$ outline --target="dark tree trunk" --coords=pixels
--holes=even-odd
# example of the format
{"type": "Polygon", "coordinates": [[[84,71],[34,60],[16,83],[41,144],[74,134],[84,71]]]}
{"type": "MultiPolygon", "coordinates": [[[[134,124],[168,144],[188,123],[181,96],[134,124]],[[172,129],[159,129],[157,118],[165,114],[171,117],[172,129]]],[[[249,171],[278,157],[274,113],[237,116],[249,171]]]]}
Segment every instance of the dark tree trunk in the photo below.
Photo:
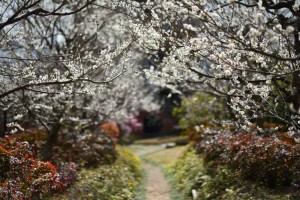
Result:
{"type": "MultiPolygon", "coordinates": [[[[294,93],[292,102],[294,107],[297,113],[299,111],[300,105],[300,73],[298,69],[297,71],[293,73],[293,79],[292,86],[294,90],[295,93],[294,93]]],[[[300,55],[300,43],[299,32],[298,32],[300,28],[300,22],[299,18],[297,23],[296,23],[298,27],[297,28],[298,31],[295,34],[294,32],[295,46],[294,44],[295,51],[297,55],[300,55]]]]}
{"type": "Polygon", "coordinates": [[[4,137],[7,131],[7,111],[3,111],[3,114],[2,125],[0,129],[0,137],[4,137]]]}
{"type": "Polygon", "coordinates": [[[44,160],[47,161],[51,161],[53,156],[53,148],[58,142],[58,134],[61,127],[60,124],[56,124],[52,126],[51,130],[48,131],[48,138],[45,145],[44,154],[44,160]]]}

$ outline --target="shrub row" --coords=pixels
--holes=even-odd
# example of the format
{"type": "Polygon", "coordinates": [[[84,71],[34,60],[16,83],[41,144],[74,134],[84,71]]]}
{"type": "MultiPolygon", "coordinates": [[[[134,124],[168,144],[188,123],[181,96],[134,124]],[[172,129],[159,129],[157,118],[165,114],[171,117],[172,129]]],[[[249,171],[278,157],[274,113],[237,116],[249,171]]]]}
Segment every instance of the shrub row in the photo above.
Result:
{"type": "Polygon", "coordinates": [[[244,178],[264,183],[271,187],[282,186],[293,186],[294,189],[300,189],[300,144],[295,143],[294,140],[283,134],[272,137],[265,137],[252,134],[232,134],[229,132],[218,132],[216,133],[212,133],[206,134],[201,138],[196,147],[198,153],[201,153],[206,163],[213,161],[214,165],[225,164],[230,168],[239,173],[244,178]]]}
{"type": "Polygon", "coordinates": [[[31,129],[24,132],[4,137],[0,139],[0,199],[16,199],[20,200],[25,199],[39,199],[65,190],[76,181],[79,167],[96,167],[100,164],[113,164],[117,156],[115,147],[115,143],[110,136],[108,136],[99,130],[93,132],[88,131],[74,137],[70,134],[61,134],[58,142],[53,151],[52,163],[42,161],[42,157],[43,149],[47,136],[46,132],[36,129],[31,129]]]}
{"type": "Polygon", "coordinates": [[[139,160],[124,147],[118,147],[117,149],[118,155],[117,160],[113,164],[105,165],[99,165],[98,167],[91,169],[86,169],[82,170],[79,174],[79,179],[77,183],[73,186],[68,189],[68,193],[62,194],[55,196],[50,199],[59,200],[88,199],[91,200],[95,199],[96,200],[100,199],[103,200],[122,200],[135,199],[135,189],[140,181],[141,177],[141,172],[139,160]]]}
{"type": "Polygon", "coordinates": [[[259,200],[263,200],[267,199],[271,200],[283,200],[300,199],[293,196],[282,189],[278,190],[271,189],[258,183],[241,179],[231,170],[225,165],[217,165],[211,168],[210,163],[204,162],[202,158],[193,150],[188,150],[185,154],[169,171],[169,173],[173,178],[172,183],[184,196],[184,200],[210,200],[214,199],[225,200],[233,200],[237,199],[242,200],[247,200],[252,199],[259,200]]]}
{"type": "Polygon", "coordinates": [[[88,131],[75,138],[60,138],[58,145],[54,149],[54,156],[53,161],[54,159],[57,163],[66,162],[73,162],[78,164],[82,167],[95,167],[100,164],[112,164],[116,159],[116,153],[115,144],[111,138],[111,137],[106,135],[99,130],[92,132],[88,131]]]}

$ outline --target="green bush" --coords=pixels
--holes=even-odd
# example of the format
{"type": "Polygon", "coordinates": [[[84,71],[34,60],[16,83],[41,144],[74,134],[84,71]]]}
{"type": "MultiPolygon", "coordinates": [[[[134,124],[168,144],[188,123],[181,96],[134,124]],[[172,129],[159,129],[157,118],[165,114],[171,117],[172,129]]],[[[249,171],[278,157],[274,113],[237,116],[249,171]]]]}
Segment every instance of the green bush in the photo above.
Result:
{"type": "Polygon", "coordinates": [[[195,189],[200,188],[202,184],[201,177],[204,176],[205,172],[205,168],[204,168],[202,159],[201,159],[198,154],[197,156],[194,151],[188,150],[184,155],[170,170],[169,173],[172,176],[176,183],[176,188],[183,193],[185,199],[191,199],[192,197],[192,190],[195,189]]]}
{"type": "Polygon", "coordinates": [[[205,125],[212,124],[215,122],[226,119],[230,116],[226,110],[224,99],[218,98],[208,94],[199,92],[194,94],[193,95],[182,100],[182,105],[173,109],[173,115],[179,118],[179,123],[182,128],[187,128],[192,127],[200,123],[205,125]]]}
{"type": "Polygon", "coordinates": [[[241,179],[238,174],[229,169],[226,165],[220,165],[214,166],[213,161],[209,162],[204,162],[200,155],[192,150],[188,150],[185,154],[174,166],[168,173],[173,177],[176,188],[183,193],[185,200],[189,200],[193,199],[192,194],[193,189],[196,195],[194,199],[201,200],[237,200],[235,199],[244,200],[254,199],[257,200],[279,200],[298,199],[291,194],[285,191],[285,187],[275,190],[265,187],[261,184],[248,181],[241,179]]]}
{"type": "Polygon", "coordinates": [[[141,172],[139,160],[132,154],[124,148],[118,147],[118,156],[116,162],[112,164],[101,165],[97,168],[93,169],[82,170],[79,175],[79,180],[74,186],[70,188],[66,194],[57,196],[52,199],[59,200],[77,200],[81,199],[98,200],[125,200],[134,199],[135,195],[134,190],[138,184],[141,178],[141,172]]]}
{"type": "Polygon", "coordinates": [[[183,193],[185,199],[193,199],[192,191],[197,192],[197,199],[201,200],[206,199],[218,199],[230,185],[234,180],[234,175],[230,173],[226,168],[212,168],[208,165],[206,165],[200,156],[196,154],[194,150],[190,150],[185,153],[182,159],[180,159],[170,171],[175,180],[177,189],[183,193]]]}

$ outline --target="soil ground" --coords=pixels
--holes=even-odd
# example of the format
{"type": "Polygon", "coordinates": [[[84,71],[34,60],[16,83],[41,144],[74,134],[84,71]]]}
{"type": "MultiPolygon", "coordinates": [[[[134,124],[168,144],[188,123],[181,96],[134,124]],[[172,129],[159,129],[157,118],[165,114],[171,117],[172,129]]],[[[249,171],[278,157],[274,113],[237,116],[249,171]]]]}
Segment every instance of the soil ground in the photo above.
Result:
{"type": "Polygon", "coordinates": [[[147,163],[143,163],[142,166],[142,167],[147,173],[147,179],[145,187],[146,195],[147,200],[171,200],[170,197],[169,187],[167,182],[162,172],[159,167],[155,166],[152,164],[147,163]]]}
{"type": "Polygon", "coordinates": [[[146,200],[171,200],[170,188],[160,166],[165,167],[174,164],[186,147],[184,146],[175,147],[170,149],[165,149],[165,145],[161,144],[157,145],[158,144],[152,145],[142,145],[133,145],[132,148],[134,153],[141,158],[142,162],[142,169],[147,173],[145,184],[145,188],[144,188],[146,195],[146,200]]]}

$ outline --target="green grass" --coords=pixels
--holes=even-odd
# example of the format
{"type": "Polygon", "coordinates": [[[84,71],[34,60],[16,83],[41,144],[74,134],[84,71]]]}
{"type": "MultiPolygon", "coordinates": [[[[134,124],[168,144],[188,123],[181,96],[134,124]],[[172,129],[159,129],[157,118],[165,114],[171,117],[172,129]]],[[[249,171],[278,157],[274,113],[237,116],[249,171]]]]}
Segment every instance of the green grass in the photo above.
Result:
{"type": "Polygon", "coordinates": [[[166,167],[168,167],[174,165],[178,159],[182,156],[182,154],[186,149],[188,147],[184,146],[177,146],[172,148],[166,149],[149,154],[144,157],[145,160],[148,160],[163,166],[166,167]]]}
{"type": "Polygon", "coordinates": [[[187,200],[183,197],[185,196],[178,190],[179,189],[175,187],[176,185],[176,179],[168,173],[168,169],[164,169],[163,171],[167,179],[168,183],[170,187],[170,196],[172,200],[187,200]]]}
{"type": "Polygon", "coordinates": [[[147,145],[156,145],[166,143],[175,143],[180,145],[184,145],[188,143],[187,138],[186,136],[167,136],[165,137],[160,137],[145,139],[136,140],[134,143],[134,144],[147,145]]]}
{"type": "Polygon", "coordinates": [[[142,169],[141,174],[142,175],[141,178],[140,184],[136,187],[135,192],[135,200],[146,200],[146,191],[145,189],[148,175],[146,171],[142,169]]]}

